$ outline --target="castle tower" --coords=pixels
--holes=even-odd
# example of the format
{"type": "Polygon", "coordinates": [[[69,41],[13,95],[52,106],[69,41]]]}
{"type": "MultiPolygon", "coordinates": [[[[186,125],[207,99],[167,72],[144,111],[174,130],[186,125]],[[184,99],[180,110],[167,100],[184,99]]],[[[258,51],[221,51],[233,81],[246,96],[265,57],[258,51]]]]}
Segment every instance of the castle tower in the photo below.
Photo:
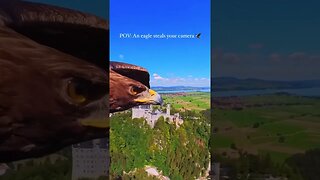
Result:
{"type": "Polygon", "coordinates": [[[167,104],[166,113],[169,117],[170,115],[170,104],[167,104]]]}
{"type": "Polygon", "coordinates": [[[132,110],[132,119],[137,118],[147,117],[150,112],[151,114],[152,108],[151,110],[152,106],[150,105],[138,105],[140,106],[133,107],[132,110]]]}

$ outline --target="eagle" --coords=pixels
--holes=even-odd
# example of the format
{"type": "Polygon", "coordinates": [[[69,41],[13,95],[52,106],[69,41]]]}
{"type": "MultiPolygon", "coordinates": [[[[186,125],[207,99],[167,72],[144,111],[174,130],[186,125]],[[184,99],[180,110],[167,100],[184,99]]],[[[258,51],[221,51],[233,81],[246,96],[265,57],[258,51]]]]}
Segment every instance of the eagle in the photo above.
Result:
{"type": "Polygon", "coordinates": [[[0,162],[4,163],[22,159],[42,156],[54,152],[72,144],[98,138],[109,137],[109,113],[123,111],[135,106],[143,104],[161,104],[162,100],[159,94],[150,89],[148,70],[139,66],[117,62],[109,62],[109,26],[107,21],[93,15],[74,10],[44,4],[12,0],[0,0],[0,162]]]}
{"type": "Polygon", "coordinates": [[[114,62],[110,62],[110,77],[109,81],[110,87],[110,95],[109,100],[110,112],[124,111],[125,110],[135,106],[140,105],[150,104],[159,105],[163,104],[163,100],[159,94],[150,88],[149,80],[150,76],[147,70],[142,67],[124,63],[114,62]]]}

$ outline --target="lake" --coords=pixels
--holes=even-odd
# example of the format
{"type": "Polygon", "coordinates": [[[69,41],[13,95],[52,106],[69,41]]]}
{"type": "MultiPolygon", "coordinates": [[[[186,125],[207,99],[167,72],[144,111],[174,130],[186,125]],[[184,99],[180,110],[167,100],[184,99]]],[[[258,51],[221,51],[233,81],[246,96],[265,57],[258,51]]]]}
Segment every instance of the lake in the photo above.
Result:
{"type": "MultiPolygon", "coordinates": [[[[272,89],[252,90],[244,90],[224,91],[218,91],[213,93],[214,98],[215,97],[221,97],[240,96],[245,96],[258,95],[271,94],[284,92],[296,95],[305,96],[313,96],[320,97],[320,87],[316,87],[318,88],[311,88],[291,89],[272,89]]],[[[198,92],[210,92],[210,88],[206,88],[206,89],[182,90],[184,89],[178,90],[162,90],[156,91],[162,94],[175,93],[179,93],[198,92]]]]}

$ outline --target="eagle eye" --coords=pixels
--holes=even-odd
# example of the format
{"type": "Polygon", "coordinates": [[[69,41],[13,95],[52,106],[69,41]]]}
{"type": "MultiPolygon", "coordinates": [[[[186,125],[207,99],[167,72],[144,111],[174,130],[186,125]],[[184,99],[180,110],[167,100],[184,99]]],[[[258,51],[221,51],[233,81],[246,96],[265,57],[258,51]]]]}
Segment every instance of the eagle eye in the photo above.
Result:
{"type": "Polygon", "coordinates": [[[138,94],[144,91],[146,89],[144,87],[140,86],[133,85],[132,87],[131,85],[130,92],[133,96],[134,95],[138,94]]]}
{"type": "Polygon", "coordinates": [[[68,81],[66,92],[69,97],[73,103],[78,104],[84,104],[94,100],[96,100],[104,96],[107,92],[107,85],[103,84],[96,84],[90,81],[82,79],[73,79],[68,81]]]}

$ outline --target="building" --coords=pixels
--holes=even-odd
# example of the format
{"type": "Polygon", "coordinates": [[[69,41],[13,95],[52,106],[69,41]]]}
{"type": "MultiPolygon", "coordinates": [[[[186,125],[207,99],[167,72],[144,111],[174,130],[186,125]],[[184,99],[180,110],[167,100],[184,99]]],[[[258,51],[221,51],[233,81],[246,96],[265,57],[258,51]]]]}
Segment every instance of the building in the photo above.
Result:
{"type": "Polygon", "coordinates": [[[173,115],[169,114],[171,113],[170,111],[171,109],[170,104],[168,104],[166,110],[166,112],[162,112],[162,111],[158,109],[154,110],[153,109],[152,105],[142,105],[132,108],[132,119],[137,118],[145,118],[146,121],[150,126],[152,128],[154,127],[157,121],[161,116],[165,118],[164,119],[169,121],[170,123],[174,123],[178,128],[183,122],[183,121],[178,112],[173,115]]]}
{"type": "Polygon", "coordinates": [[[72,166],[72,178],[73,180],[77,180],[83,178],[97,178],[101,176],[108,176],[109,172],[110,157],[109,154],[109,142],[108,138],[103,138],[105,139],[98,139],[82,143],[76,144],[72,146],[72,157],[73,161],[72,166]]]}

